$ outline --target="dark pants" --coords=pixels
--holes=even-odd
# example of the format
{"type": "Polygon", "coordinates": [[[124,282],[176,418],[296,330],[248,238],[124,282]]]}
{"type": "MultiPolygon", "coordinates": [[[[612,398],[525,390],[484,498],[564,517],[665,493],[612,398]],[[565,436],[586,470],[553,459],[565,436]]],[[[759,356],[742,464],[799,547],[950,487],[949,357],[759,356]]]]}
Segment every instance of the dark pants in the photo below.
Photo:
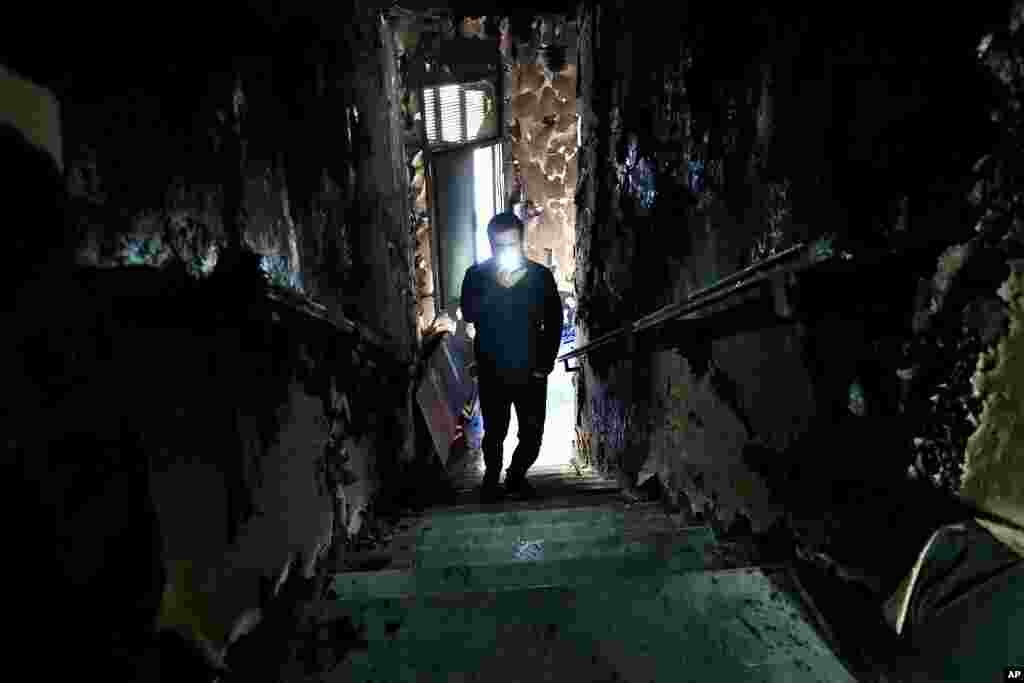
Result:
{"type": "Polygon", "coordinates": [[[515,481],[522,478],[538,457],[542,439],[546,414],[547,378],[512,379],[504,378],[491,373],[481,373],[479,377],[480,404],[484,430],[482,449],[486,468],[485,481],[497,482],[503,463],[503,444],[508,432],[511,405],[515,406],[518,423],[518,442],[506,475],[506,481],[515,481]]]}

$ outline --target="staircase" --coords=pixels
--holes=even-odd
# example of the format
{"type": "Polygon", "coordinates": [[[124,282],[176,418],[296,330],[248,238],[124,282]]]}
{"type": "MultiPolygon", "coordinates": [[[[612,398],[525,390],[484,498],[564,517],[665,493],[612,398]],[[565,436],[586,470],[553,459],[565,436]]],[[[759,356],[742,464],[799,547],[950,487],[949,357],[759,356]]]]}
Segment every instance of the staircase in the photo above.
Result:
{"type": "Polygon", "coordinates": [[[574,492],[569,473],[547,482],[530,477],[544,498],[482,507],[468,497],[453,507],[432,510],[396,539],[387,570],[338,573],[331,616],[349,615],[364,630],[369,649],[352,653],[324,680],[398,683],[408,681],[638,681],[800,681],[855,681],[832,652],[812,606],[786,568],[753,567],[723,570],[714,562],[715,535],[706,526],[685,526],[665,513],[659,502],[630,504],[610,486],[587,485],[574,492]]]}

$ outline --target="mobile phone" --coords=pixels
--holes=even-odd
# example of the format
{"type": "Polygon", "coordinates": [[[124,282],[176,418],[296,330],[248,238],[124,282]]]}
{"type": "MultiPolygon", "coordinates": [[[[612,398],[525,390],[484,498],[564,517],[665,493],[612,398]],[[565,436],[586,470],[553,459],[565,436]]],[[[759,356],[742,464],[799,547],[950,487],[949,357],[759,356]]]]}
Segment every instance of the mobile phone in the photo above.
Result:
{"type": "Polygon", "coordinates": [[[508,252],[499,254],[498,259],[499,267],[503,270],[511,271],[519,267],[522,262],[522,258],[520,254],[516,252],[508,252]]]}

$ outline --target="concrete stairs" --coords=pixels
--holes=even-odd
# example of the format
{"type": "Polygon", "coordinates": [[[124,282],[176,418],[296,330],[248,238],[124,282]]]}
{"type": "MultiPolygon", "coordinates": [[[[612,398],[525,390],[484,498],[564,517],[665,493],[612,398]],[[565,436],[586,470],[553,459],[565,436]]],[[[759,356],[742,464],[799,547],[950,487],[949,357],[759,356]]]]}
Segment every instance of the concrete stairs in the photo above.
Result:
{"type": "Polygon", "coordinates": [[[854,681],[827,645],[827,632],[792,576],[785,568],[718,569],[713,559],[714,535],[706,526],[683,526],[655,503],[627,504],[618,494],[575,494],[484,507],[471,502],[429,512],[398,539],[388,569],[337,574],[331,616],[349,615],[364,630],[369,649],[350,654],[327,680],[348,681],[671,681],[854,681]]]}
{"type": "MultiPolygon", "coordinates": [[[[580,496],[618,494],[620,488],[617,482],[610,480],[591,468],[577,469],[568,463],[536,465],[529,470],[528,477],[531,484],[537,489],[540,499],[564,498],[580,496]]],[[[482,464],[476,463],[469,470],[461,472],[453,478],[453,483],[458,493],[457,507],[475,503],[478,497],[478,488],[482,481],[482,464]]]]}

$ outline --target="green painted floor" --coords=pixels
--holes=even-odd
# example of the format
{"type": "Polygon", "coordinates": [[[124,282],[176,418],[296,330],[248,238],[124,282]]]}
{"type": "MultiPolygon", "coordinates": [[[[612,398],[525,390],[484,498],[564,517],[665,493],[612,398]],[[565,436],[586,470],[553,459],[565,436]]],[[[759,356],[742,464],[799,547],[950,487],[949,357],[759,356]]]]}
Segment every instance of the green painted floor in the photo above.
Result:
{"type": "Polygon", "coordinates": [[[602,504],[550,509],[450,511],[432,514],[416,531],[412,566],[390,570],[338,574],[334,585],[339,597],[331,612],[351,615],[357,627],[365,627],[368,650],[351,653],[326,680],[396,683],[408,681],[673,681],[824,681],[834,683],[854,680],[810,624],[814,613],[794,588],[785,569],[713,570],[710,558],[715,539],[707,527],[677,527],[655,507],[602,504]]]}

